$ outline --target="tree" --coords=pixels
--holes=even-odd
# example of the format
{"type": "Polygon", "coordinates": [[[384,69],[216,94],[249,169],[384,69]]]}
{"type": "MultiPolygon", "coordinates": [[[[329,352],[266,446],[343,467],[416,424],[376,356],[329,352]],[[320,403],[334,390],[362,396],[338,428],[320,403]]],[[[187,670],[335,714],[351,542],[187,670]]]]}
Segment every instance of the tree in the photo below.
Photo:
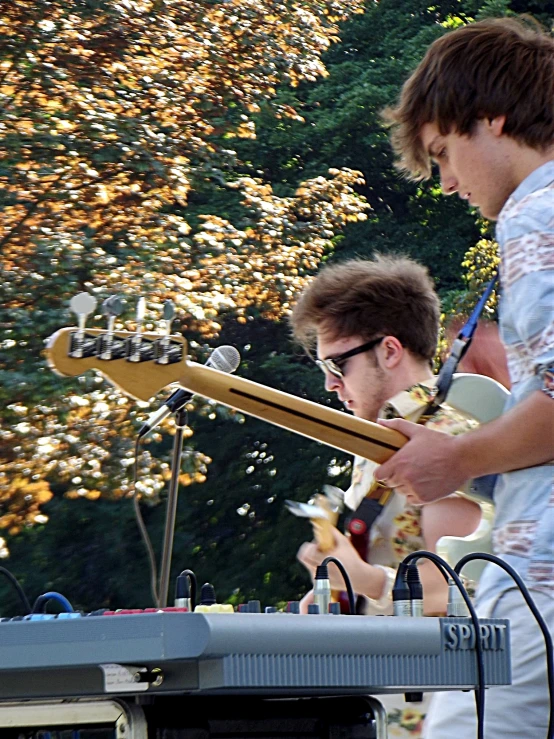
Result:
{"type": "MultiPolygon", "coordinates": [[[[0,368],[3,431],[0,440],[0,525],[13,534],[22,526],[45,520],[39,509],[51,496],[51,485],[61,483],[71,497],[128,496],[133,435],[143,412],[96,376],[72,383],[54,378],[40,357],[42,338],[73,319],[66,310],[69,297],[84,290],[102,299],[113,293],[130,299],[147,294],[146,328],[159,321],[162,301],[172,299],[177,307],[178,321],[200,356],[217,335],[226,314],[244,322],[251,315],[277,319],[318,264],[335,233],[349,221],[364,217],[365,204],[353,193],[358,174],[346,169],[307,181],[288,197],[276,197],[270,184],[255,174],[241,172],[230,144],[238,137],[255,135],[252,115],[264,100],[273,105],[276,116],[295,115],[292,109],[275,101],[276,83],[296,84],[326,74],[320,55],[337,37],[338,22],[362,7],[359,1],[287,3],[255,0],[205,3],[188,0],[134,0],[123,4],[110,0],[6,0],[0,7],[0,135],[1,167],[0,222],[3,352],[0,368]],[[193,231],[185,216],[190,192],[207,187],[231,193],[241,218],[235,224],[213,212],[200,215],[193,231]]],[[[143,495],[156,500],[167,475],[167,463],[145,451],[140,458],[143,495]]],[[[194,455],[189,479],[203,481],[208,458],[200,453],[194,455]]],[[[130,300],[117,325],[133,329],[135,324],[130,300]]]]}
{"type": "Polygon", "coordinates": [[[258,116],[256,141],[241,141],[237,148],[238,153],[263,170],[279,192],[288,192],[298,179],[324,173],[329,165],[354,167],[362,172],[364,181],[357,190],[372,204],[367,220],[352,226],[336,243],[331,259],[371,255],[374,251],[407,253],[430,267],[439,290],[461,289],[460,265],[465,253],[479,239],[479,230],[467,206],[456,198],[443,198],[436,183],[411,183],[403,179],[396,170],[387,132],[381,118],[382,109],[396,99],[403,82],[421,58],[428,44],[455,25],[469,20],[471,14],[466,2],[443,2],[430,4],[424,0],[382,0],[366,3],[366,14],[355,16],[345,25],[340,42],[328,51],[325,58],[330,74],[316,85],[301,84],[296,88],[279,90],[281,98],[301,114],[305,122],[294,119],[275,119],[265,107],[258,116]]]}

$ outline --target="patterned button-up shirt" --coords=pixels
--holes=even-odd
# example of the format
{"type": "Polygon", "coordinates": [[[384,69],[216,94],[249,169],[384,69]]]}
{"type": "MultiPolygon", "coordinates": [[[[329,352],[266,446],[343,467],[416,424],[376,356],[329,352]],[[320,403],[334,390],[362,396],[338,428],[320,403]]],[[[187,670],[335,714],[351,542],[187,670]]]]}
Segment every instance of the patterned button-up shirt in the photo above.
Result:
{"type": "MultiPolygon", "coordinates": [[[[399,562],[410,553],[426,547],[420,523],[421,507],[408,505],[404,496],[395,493],[371,528],[368,562],[396,569],[399,562]]],[[[434,396],[435,380],[431,379],[428,383],[420,383],[400,392],[386,402],[379,412],[380,419],[404,418],[413,422],[423,422],[427,428],[453,435],[457,435],[478,427],[478,422],[461,411],[455,409],[445,403],[430,418],[422,419],[422,413],[434,396]]],[[[344,499],[346,506],[352,510],[356,510],[365,496],[375,484],[373,474],[378,464],[355,455],[350,488],[345,492],[344,499]]],[[[386,597],[390,600],[390,594],[386,597]]]]}
{"type": "MultiPolygon", "coordinates": [[[[541,391],[553,397],[554,339],[554,162],[549,162],[536,170],[521,183],[504,205],[497,222],[497,237],[501,252],[501,280],[500,331],[506,348],[513,393],[505,410],[523,401],[534,392],[541,391]]],[[[554,598],[554,466],[550,463],[500,475],[494,493],[496,509],[493,539],[495,553],[516,568],[528,586],[545,592],[554,598]]],[[[515,584],[500,567],[488,565],[479,581],[478,599],[482,602],[498,595],[515,584]]],[[[515,432],[525,436],[525,427],[515,432]]]]}

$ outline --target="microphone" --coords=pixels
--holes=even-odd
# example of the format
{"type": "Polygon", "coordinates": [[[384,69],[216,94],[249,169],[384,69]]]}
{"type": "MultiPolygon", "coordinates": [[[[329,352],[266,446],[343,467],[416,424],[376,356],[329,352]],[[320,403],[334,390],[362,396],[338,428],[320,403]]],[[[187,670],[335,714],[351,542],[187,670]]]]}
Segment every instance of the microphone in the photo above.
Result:
{"type": "MultiPolygon", "coordinates": [[[[139,431],[138,438],[141,438],[158,425],[169,415],[178,411],[193,397],[194,393],[181,388],[175,390],[160,408],[150,414],[145,422],[139,431]]],[[[215,349],[207,360],[206,365],[223,372],[231,374],[236,371],[240,363],[241,356],[235,347],[228,345],[224,345],[215,349]]]]}

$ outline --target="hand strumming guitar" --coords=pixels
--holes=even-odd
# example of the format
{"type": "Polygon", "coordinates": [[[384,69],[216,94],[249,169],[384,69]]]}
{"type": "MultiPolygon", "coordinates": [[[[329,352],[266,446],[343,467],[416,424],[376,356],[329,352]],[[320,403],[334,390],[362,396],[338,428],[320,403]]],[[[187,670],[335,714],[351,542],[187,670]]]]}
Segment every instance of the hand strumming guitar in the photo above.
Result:
{"type": "MultiPolygon", "coordinates": [[[[313,580],[315,576],[316,568],[326,556],[332,556],[338,559],[344,566],[350,578],[352,586],[355,592],[373,599],[379,599],[382,595],[385,584],[385,575],[382,569],[373,566],[363,561],[346,536],[334,528],[333,533],[335,541],[335,545],[333,549],[323,554],[315,542],[304,543],[298,551],[297,558],[308,570],[313,580]]],[[[342,576],[336,566],[329,563],[329,577],[332,590],[344,590],[345,586],[342,576]]]]}

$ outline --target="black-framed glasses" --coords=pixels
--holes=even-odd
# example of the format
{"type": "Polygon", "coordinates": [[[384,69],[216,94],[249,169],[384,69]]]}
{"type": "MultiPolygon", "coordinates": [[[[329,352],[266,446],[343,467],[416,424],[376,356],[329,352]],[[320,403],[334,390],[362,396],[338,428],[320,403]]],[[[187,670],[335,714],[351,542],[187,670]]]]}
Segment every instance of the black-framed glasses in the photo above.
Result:
{"type": "Polygon", "coordinates": [[[370,350],[379,344],[385,337],[382,336],[378,338],[371,340],[336,357],[332,358],[315,360],[316,365],[324,372],[328,372],[338,378],[344,377],[343,368],[347,360],[354,356],[370,350]]]}

